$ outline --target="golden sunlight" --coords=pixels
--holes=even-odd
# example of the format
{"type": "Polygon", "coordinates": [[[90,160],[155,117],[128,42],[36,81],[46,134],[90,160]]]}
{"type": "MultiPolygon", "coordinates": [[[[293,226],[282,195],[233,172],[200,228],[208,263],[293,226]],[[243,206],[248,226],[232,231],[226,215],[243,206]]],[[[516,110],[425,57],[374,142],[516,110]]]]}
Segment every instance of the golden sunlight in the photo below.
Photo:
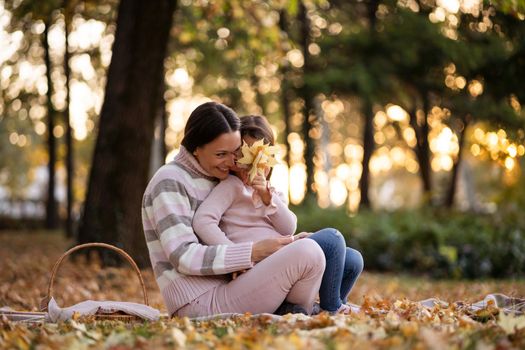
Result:
{"type": "Polygon", "coordinates": [[[351,162],[353,160],[357,161],[361,161],[363,156],[363,149],[362,145],[349,143],[345,146],[344,151],[345,156],[347,160],[347,162],[351,162]]]}
{"type": "Polygon", "coordinates": [[[458,13],[458,12],[460,8],[460,1],[456,0],[437,0],[436,4],[447,11],[449,13],[454,13],[452,14],[458,13]]]}
{"type": "Polygon", "coordinates": [[[331,203],[337,206],[343,205],[346,201],[347,195],[347,190],[345,185],[343,181],[336,177],[330,179],[330,199],[331,203]]]}
{"type": "Polygon", "coordinates": [[[508,156],[505,160],[504,165],[505,163],[505,168],[509,171],[511,171],[515,166],[515,160],[513,158],[509,157],[508,156]]]}
{"type": "Polygon", "coordinates": [[[278,191],[285,194],[285,197],[288,198],[287,194],[289,186],[288,167],[283,163],[275,165],[272,172],[272,176],[270,180],[271,185],[278,191]]]}
{"type": "Polygon", "coordinates": [[[388,105],[386,111],[387,114],[390,119],[394,121],[399,121],[397,122],[408,120],[408,115],[406,111],[404,109],[397,105],[388,105]]]}
{"type": "Polygon", "coordinates": [[[304,164],[294,164],[291,168],[289,174],[289,179],[294,181],[290,181],[290,199],[292,204],[299,204],[303,199],[305,194],[306,174],[306,168],[304,164]]]}
{"type": "Polygon", "coordinates": [[[507,151],[510,157],[512,158],[516,157],[517,153],[517,148],[515,144],[512,144],[508,146],[507,151]]]}
{"type": "Polygon", "coordinates": [[[315,186],[317,194],[318,199],[317,201],[318,205],[322,208],[326,208],[330,206],[330,200],[329,195],[330,197],[329,184],[329,175],[325,171],[321,170],[316,170],[314,176],[315,186]]]}
{"type": "Polygon", "coordinates": [[[291,49],[286,55],[286,56],[288,60],[292,65],[293,66],[297,68],[301,68],[304,64],[304,58],[302,52],[298,49],[291,49]]]}
{"type": "Polygon", "coordinates": [[[430,148],[434,153],[447,154],[456,153],[459,148],[457,142],[458,142],[457,137],[450,128],[444,127],[435,138],[430,141],[430,148]]]}
{"type": "Polygon", "coordinates": [[[476,97],[482,94],[483,92],[483,85],[480,81],[476,80],[472,80],[469,84],[468,89],[471,96],[476,97]]]}
{"type": "Polygon", "coordinates": [[[477,156],[479,156],[481,153],[481,149],[479,145],[477,144],[473,144],[471,147],[471,151],[472,155],[477,156]]]}

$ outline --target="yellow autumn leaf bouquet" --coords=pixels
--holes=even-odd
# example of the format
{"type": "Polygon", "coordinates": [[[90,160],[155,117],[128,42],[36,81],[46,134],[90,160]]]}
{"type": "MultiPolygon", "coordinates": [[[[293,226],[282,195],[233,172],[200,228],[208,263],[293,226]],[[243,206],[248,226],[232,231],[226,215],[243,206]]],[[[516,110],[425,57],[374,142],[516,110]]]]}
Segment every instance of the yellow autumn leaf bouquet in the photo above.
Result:
{"type": "Polygon", "coordinates": [[[241,149],[243,157],[237,161],[237,163],[249,167],[248,173],[250,182],[254,179],[257,174],[265,176],[265,170],[277,165],[277,161],[275,157],[278,152],[278,147],[267,144],[264,143],[264,139],[256,140],[250,147],[244,140],[241,149]]]}

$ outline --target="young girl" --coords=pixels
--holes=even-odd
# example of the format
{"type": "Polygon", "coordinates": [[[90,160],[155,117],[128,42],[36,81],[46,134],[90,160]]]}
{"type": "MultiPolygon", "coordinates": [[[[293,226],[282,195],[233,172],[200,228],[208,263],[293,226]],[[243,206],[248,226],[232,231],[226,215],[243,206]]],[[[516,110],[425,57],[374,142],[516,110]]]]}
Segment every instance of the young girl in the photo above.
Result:
{"type": "MultiPolygon", "coordinates": [[[[258,173],[250,178],[248,169],[240,169],[220,182],[198,208],[193,219],[194,231],[203,243],[211,245],[251,242],[282,236],[292,236],[296,229],[297,220],[295,214],[288,209],[284,196],[269,185],[268,180],[272,172],[268,167],[263,175],[258,173]]],[[[319,292],[321,309],[328,312],[346,314],[351,312],[350,306],[346,304],[347,297],[352,287],[362,271],[363,261],[360,253],[352,248],[347,248],[342,236],[336,229],[325,229],[313,234],[303,233],[296,235],[296,239],[308,237],[316,241],[322,247],[326,260],[326,267],[319,292]]],[[[259,140],[264,140],[264,144],[274,145],[273,133],[266,119],[261,116],[246,116],[241,118],[241,138],[249,147],[259,140]]]]}

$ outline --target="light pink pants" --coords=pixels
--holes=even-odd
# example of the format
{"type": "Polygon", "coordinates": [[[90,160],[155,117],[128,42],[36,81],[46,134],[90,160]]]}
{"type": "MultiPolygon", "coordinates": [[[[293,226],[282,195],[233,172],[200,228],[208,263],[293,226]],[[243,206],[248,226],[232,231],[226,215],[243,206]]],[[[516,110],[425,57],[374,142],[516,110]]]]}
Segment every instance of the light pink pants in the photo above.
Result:
{"type": "Polygon", "coordinates": [[[289,302],[300,305],[310,313],[319,288],[325,267],[325,259],[323,251],[315,241],[308,239],[301,239],[282,248],[257,264],[253,268],[226,284],[220,285],[202,295],[176,312],[177,316],[197,317],[221,313],[273,313],[285,299],[289,302]]]}

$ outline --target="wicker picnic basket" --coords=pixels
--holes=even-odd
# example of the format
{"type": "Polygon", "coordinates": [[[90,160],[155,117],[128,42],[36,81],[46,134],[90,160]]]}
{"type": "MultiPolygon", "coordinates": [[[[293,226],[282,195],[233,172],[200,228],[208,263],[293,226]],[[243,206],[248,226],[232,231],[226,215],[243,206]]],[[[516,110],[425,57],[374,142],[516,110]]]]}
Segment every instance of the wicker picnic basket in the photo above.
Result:
{"type": "MultiPolygon", "coordinates": [[[[72,254],[72,253],[81,249],[97,247],[109,249],[115,251],[126,260],[127,260],[134,270],[138,277],[143,293],[143,300],[145,305],[149,306],[147,293],[144,281],[140,270],[134,260],[123,250],[110,244],[102,243],[87,243],[79,245],[73,247],[64,253],[55,263],[52,270],[48,288],[47,295],[41,302],[41,310],[46,312],[50,300],[53,296],[53,290],[56,274],[61,264],[66,257],[72,254]]],[[[110,314],[106,313],[98,313],[89,317],[98,320],[132,321],[137,321],[142,319],[138,316],[121,313],[114,313],[110,314]]]]}

